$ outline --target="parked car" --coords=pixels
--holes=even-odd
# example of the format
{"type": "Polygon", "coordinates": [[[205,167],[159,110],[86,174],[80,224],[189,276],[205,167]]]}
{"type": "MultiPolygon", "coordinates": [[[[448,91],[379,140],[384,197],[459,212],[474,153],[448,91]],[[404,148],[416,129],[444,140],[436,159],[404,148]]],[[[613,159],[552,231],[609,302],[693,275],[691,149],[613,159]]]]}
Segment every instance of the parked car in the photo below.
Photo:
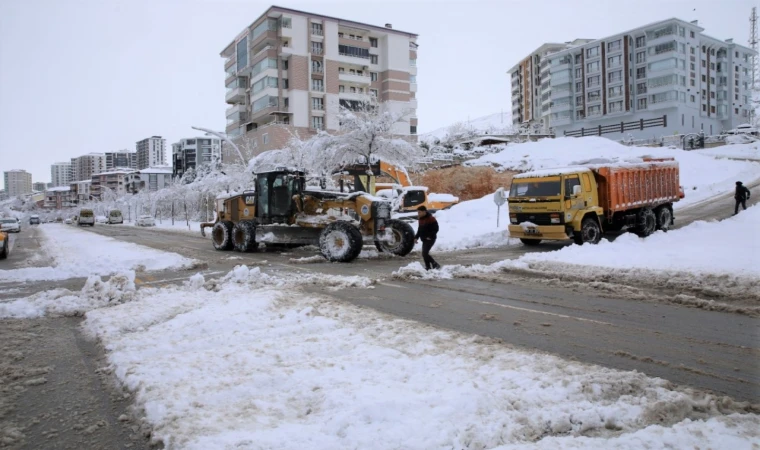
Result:
{"type": "Polygon", "coordinates": [[[104,224],[108,223],[108,220],[106,216],[96,216],[95,221],[99,224],[104,224]]]}
{"type": "Polygon", "coordinates": [[[108,224],[123,224],[123,216],[121,211],[119,210],[112,210],[109,212],[108,219],[108,224]]]}
{"type": "Polygon", "coordinates": [[[94,226],[95,222],[95,217],[94,212],[90,209],[81,209],[76,221],[78,226],[83,226],[85,225],[94,226]]]}
{"type": "Polygon", "coordinates": [[[29,221],[30,225],[39,225],[41,222],[39,215],[31,215],[29,221]]]}
{"type": "Polygon", "coordinates": [[[63,222],[66,224],[71,224],[73,223],[72,219],[68,218],[66,218],[63,222]]]}
{"type": "Polygon", "coordinates": [[[4,218],[0,220],[0,230],[7,232],[14,232],[18,233],[21,229],[18,220],[15,218],[4,218]]]}
{"type": "Polygon", "coordinates": [[[727,131],[727,134],[745,134],[758,135],[758,129],[754,127],[750,124],[740,124],[734,129],[727,131]]]}
{"type": "Polygon", "coordinates": [[[136,226],[155,226],[155,222],[152,216],[147,215],[143,215],[138,218],[136,222],[136,226]]]}

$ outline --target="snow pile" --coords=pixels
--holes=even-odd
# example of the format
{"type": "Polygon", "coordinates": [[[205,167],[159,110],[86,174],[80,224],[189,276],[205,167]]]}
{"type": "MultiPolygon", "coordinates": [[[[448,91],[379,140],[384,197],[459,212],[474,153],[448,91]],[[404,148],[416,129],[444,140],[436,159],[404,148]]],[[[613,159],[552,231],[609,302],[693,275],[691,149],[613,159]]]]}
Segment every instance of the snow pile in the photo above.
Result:
{"type": "Polygon", "coordinates": [[[599,137],[585,137],[583,138],[567,138],[545,139],[535,142],[509,145],[500,152],[486,155],[464,164],[476,166],[491,166],[505,170],[526,171],[569,166],[581,164],[602,164],[614,162],[639,162],[644,155],[657,158],[674,157],[679,163],[681,184],[684,188],[686,197],[674,205],[679,208],[732,191],[736,180],[742,180],[747,184],[760,178],[760,163],[719,159],[698,152],[667,148],[628,147],[611,140],[599,137]]]}
{"type": "MultiPolygon", "coordinates": [[[[729,158],[729,159],[748,160],[760,161],[760,143],[754,142],[755,143],[746,144],[728,145],[714,148],[694,151],[696,153],[709,156],[720,159],[729,158]]],[[[738,136],[731,136],[734,137],[740,137],[738,136]]]]}
{"type": "Polygon", "coordinates": [[[421,135],[420,138],[422,142],[429,142],[435,139],[444,139],[450,134],[453,128],[461,128],[469,132],[477,134],[500,134],[513,132],[511,112],[506,111],[488,115],[463,122],[446,127],[443,127],[421,135]]]}
{"type": "MultiPolygon", "coordinates": [[[[493,193],[479,199],[462,202],[448,209],[436,212],[434,215],[438,221],[440,230],[434,249],[436,251],[449,251],[483,247],[496,247],[508,244],[508,233],[505,228],[509,221],[508,210],[508,204],[502,205],[500,210],[501,216],[498,228],[497,225],[497,207],[493,200],[493,193]]],[[[417,221],[411,223],[416,232],[417,221]]],[[[421,248],[421,243],[416,247],[421,248]]]]}
{"type": "Polygon", "coordinates": [[[262,281],[258,273],[235,268],[226,281],[208,290],[198,290],[198,277],[184,287],[159,289],[123,305],[91,311],[87,314],[84,329],[101,339],[115,374],[134,394],[135,401],[153,427],[152,437],[170,449],[247,448],[316,449],[355,448],[488,448],[553,439],[551,448],[586,444],[606,448],[622,439],[652,441],[667,433],[669,441],[693,440],[692,431],[701,424],[700,444],[715,445],[758,437],[759,416],[741,413],[749,407],[711,396],[676,390],[665,380],[650,378],[640,373],[610,370],[510,348],[493,340],[444,331],[343,303],[272,288],[254,289],[246,283],[262,281]]]}
{"type": "Polygon", "coordinates": [[[158,270],[187,268],[193,265],[193,261],[178,254],[161,251],[131,243],[121,241],[64,225],[49,224],[39,228],[44,240],[41,246],[49,255],[53,261],[54,267],[33,267],[10,270],[0,270],[0,280],[7,281],[59,280],[94,275],[108,275],[131,270],[154,271],[158,270]]]}
{"type": "Polygon", "coordinates": [[[80,292],[72,292],[66,289],[58,289],[40,292],[29,297],[0,304],[0,318],[32,318],[46,316],[77,316],[91,310],[131,301],[135,295],[135,272],[129,271],[113,275],[105,282],[98,276],[92,276],[88,278],[84,286],[80,292]]]}

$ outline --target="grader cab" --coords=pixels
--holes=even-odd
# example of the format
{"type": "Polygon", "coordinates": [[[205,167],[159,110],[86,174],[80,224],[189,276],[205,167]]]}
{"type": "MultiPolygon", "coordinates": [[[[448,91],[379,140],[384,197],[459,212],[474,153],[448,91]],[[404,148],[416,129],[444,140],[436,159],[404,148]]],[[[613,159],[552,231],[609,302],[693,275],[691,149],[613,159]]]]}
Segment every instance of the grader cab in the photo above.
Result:
{"type": "Polygon", "coordinates": [[[404,256],[410,252],[414,245],[414,230],[406,223],[391,219],[391,202],[379,200],[362,192],[345,193],[306,188],[306,178],[303,172],[284,169],[256,174],[255,189],[217,201],[216,222],[201,224],[201,231],[205,236],[205,228],[212,227],[212,242],[217,250],[253,251],[263,244],[268,246],[285,245],[289,246],[306,245],[317,245],[325,258],[331,261],[346,262],[356,259],[365,243],[374,243],[378,250],[404,256]]]}

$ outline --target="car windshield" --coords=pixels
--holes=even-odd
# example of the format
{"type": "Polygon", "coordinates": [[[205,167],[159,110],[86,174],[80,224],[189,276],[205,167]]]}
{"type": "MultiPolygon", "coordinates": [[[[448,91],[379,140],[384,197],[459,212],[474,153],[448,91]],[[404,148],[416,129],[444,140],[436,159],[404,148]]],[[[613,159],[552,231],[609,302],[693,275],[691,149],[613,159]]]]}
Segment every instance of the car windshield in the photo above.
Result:
{"type": "Polygon", "coordinates": [[[110,216],[114,217],[119,216],[121,216],[121,212],[119,211],[111,211],[110,214],[110,216]]]}
{"type": "Polygon", "coordinates": [[[15,224],[17,223],[16,219],[2,219],[2,221],[0,221],[0,223],[15,224]]]}
{"type": "Polygon", "coordinates": [[[520,197],[543,197],[560,196],[561,192],[561,184],[559,180],[553,181],[525,181],[517,179],[513,181],[509,195],[511,198],[520,197]]]}

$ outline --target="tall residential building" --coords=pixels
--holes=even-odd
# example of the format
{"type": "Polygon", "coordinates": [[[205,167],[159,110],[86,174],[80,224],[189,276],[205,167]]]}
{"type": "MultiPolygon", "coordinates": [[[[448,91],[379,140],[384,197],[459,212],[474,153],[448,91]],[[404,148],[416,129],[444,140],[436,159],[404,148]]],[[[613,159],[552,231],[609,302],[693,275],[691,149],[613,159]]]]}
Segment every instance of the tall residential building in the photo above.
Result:
{"type": "Polygon", "coordinates": [[[391,25],[377,26],[290,9],[272,6],[236,37],[221,53],[225,60],[227,94],[225,100],[230,106],[227,110],[227,133],[243,143],[248,157],[266,150],[283,147],[295,130],[303,137],[320,130],[335,132],[339,129],[338,106],[355,107],[363,100],[376,98],[382,108],[406,113],[403,121],[395,125],[394,134],[401,136],[416,135],[418,122],[416,113],[417,35],[393,29],[391,25]]]}
{"type": "Polygon", "coordinates": [[[545,129],[553,128],[557,136],[601,135],[614,139],[647,138],[693,133],[717,134],[748,121],[751,107],[751,63],[754,52],[749,48],[736,44],[730,39],[722,41],[704,34],[697,21],[688,22],[673,18],[645,26],[548,55],[550,78],[548,107],[540,116],[545,129]]]}
{"type": "Polygon", "coordinates": [[[92,153],[71,159],[71,176],[69,183],[78,181],[89,180],[94,175],[105,171],[105,155],[102,153],[92,153]]]}
{"type": "Polygon", "coordinates": [[[72,172],[72,162],[57,162],[51,165],[51,181],[53,187],[62,186],[68,186],[71,180],[72,172]]]}
{"type": "Polygon", "coordinates": [[[113,152],[105,152],[105,170],[112,170],[118,168],[124,168],[137,169],[137,156],[136,151],[132,151],[124,149],[113,152]]]}
{"type": "Polygon", "coordinates": [[[168,166],[158,166],[140,170],[126,175],[125,180],[126,192],[134,194],[146,189],[151,193],[164,188],[170,186],[172,179],[172,167],[168,166]]]}
{"type": "Polygon", "coordinates": [[[128,169],[118,170],[103,172],[92,175],[90,187],[90,197],[96,199],[101,199],[106,189],[110,190],[115,196],[121,196],[127,193],[127,176],[135,171],[128,169]]]}
{"type": "Polygon", "coordinates": [[[92,180],[73,181],[69,186],[70,190],[70,198],[75,202],[80,203],[91,200],[90,189],[92,180]]]}
{"type": "Polygon", "coordinates": [[[550,81],[549,62],[548,55],[592,41],[592,39],[577,39],[571,42],[559,43],[545,43],[509,70],[511,85],[512,117],[513,125],[518,126],[525,124],[540,124],[542,116],[548,107],[550,81]]]}
{"type": "Polygon", "coordinates": [[[42,192],[44,192],[47,188],[46,183],[44,182],[34,182],[32,186],[33,191],[42,192]]]}
{"type": "Polygon", "coordinates": [[[166,140],[160,136],[153,136],[136,142],[137,169],[144,169],[150,167],[166,165],[166,151],[165,153],[166,140]]]}
{"type": "Polygon", "coordinates": [[[221,162],[222,156],[222,146],[221,139],[213,137],[196,137],[194,138],[182,138],[179,142],[172,144],[172,157],[173,177],[181,177],[189,169],[202,165],[208,165],[221,162]]]}
{"type": "Polygon", "coordinates": [[[32,175],[24,170],[11,170],[4,172],[4,190],[8,198],[12,198],[32,193],[32,175]]]}

